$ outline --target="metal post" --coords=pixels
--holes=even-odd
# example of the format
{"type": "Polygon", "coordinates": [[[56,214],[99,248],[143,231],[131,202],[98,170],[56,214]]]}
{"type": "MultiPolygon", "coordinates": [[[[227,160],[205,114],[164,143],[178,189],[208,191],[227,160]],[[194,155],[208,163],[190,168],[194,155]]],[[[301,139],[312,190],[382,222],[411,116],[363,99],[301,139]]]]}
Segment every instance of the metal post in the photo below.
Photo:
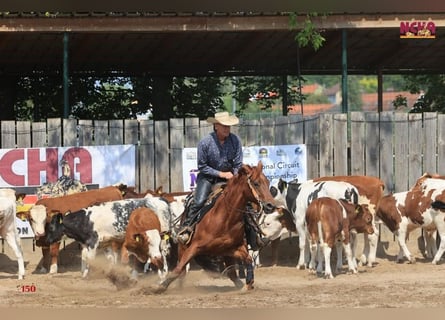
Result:
{"type": "Polygon", "coordinates": [[[347,33],[345,29],[343,29],[342,32],[342,113],[347,113],[348,111],[348,91],[347,58],[347,33]]]}
{"type": "Polygon", "coordinates": [[[286,116],[288,112],[287,113],[288,103],[288,95],[287,91],[288,83],[287,75],[283,75],[282,78],[282,87],[281,91],[282,99],[282,112],[283,116],[286,116]]]}
{"type": "Polygon", "coordinates": [[[69,39],[68,33],[65,32],[63,36],[63,87],[64,109],[64,118],[67,119],[69,115],[70,108],[69,107],[69,72],[68,67],[69,57],[68,53],[69,39]]]}
{"type": "Polygon", "coordinates": [[[381,68],[379,68],[378,71],[378,103],[377,108],[378,106],[378,112],[382,112],[383,110],[383,77],[381,68]]]}

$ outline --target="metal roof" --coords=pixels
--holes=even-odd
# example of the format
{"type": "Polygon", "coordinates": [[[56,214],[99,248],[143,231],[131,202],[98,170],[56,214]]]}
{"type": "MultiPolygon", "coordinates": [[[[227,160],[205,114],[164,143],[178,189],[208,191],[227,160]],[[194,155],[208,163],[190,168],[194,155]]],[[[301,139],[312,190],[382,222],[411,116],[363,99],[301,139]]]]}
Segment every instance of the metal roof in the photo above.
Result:
{"type": "MultiPolygon", "coordinates": [[[[168,75],[185,76],[226,75],[289,75],[298,73],[297,54],[299,50],[301,74],[340,74],[342,69],[342,31],[346,30],[347,64],[349,74],[404,73],[445,73],[445,13],[398,14],[394,13],[374,14],[335,14],[312,19],[326,40],[322,48],[317,51],[310,47],[298,49],[295,39],[296,31],[289,28],[289,13],[284,12],[252,13],[204,13],[137,12],[115,13],[93,12],[78,13],[9,13],[0,15],[0,75],[23,75],[39,72],[50,74],[62,73],[63,63],[63,33],[68,34],[69,74],[88,73],[134,75],[146,74],[156,76],[168,75]],[[429,21],[436,24],[436,39],[400,39],[400,21],[429,21]]],[[[302,22],[305,16],[300,16],[298,21],[302,22]]]]}

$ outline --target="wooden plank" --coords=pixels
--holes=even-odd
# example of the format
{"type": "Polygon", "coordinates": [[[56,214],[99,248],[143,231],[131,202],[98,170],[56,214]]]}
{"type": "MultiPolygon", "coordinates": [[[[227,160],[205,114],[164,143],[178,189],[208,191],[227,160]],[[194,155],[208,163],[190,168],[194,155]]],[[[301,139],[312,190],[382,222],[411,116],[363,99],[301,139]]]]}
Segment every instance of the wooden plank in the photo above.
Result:
{"type": "Polygon", "coordinates": [[[393,174],[393,137],[394,135],[393,130],[394,116],[392,112],[380,112],[380,151],[379,160],[380,166],[379,170],[380,174],[380,177],[385,183],[386,188],[392,190],[394,189],[393,174]]]}
{"type": "Polygon", "coordinates": [[[380,143],[379,138],[379,113],[365,113],[366,129],[366,162],[365,166],[366,170],[366,175],[380,177],[379,170],[379,147],[380,143]]]}
{"type": "Polygon", "coordinates": [[[82,120],[78,120],[78,140],[79,146],[90,146],[95,145],[94,136],[94,131],[93,120],[84,120],[80,119],[82,120]]]}
{"type": "Polygon", "coordinates": [[[274,145],[274,123],[273,119],[268,118],[260,120],[261,131],[260,129],[261,135],[260,145],[263,146],[270,146],[274,145]]]}
{"type": "MultiPolygon", "coordinates": [[[[49,118],[51,119],[47,119],[47,135],[48,147],[57,147],[62,146],[62,120],[59,118],[49,118]]],[[[67,146],[76,146],[76,144],[71,144],[67,146]]]]}
{"type": "Polygon", "coordinates": [[[320,167],[320,171],[319,175],[323,177],[324,176],[330,176],[334,175],[334,168],[332,160],[333,158],[333,122],[333,114],[329,113],[324,114],[320,115],[320,140],[319,153],[320,161],[319,159],[320,167]]]}
{"type": "Polygon", "coordinates": [[[172,192],[180,191],[184,191],[183,174],[183,169],[182,154],[184,142],[184,123],[183,119],[170,119],[170,184],[172,192]]]}
{"type": "MultiPolygon", "coordinates": [[[[210,123],[205,120],[201,120],[200,122],[199,120],[199,140],[200,140],[214,131],[214,127],[213,124],[210,123]]],[[[231,133],[233,131],[236,135],[237,130],[235,129],[239,126],[233,126],[231,129],[231,133]]]]}
{"type": "Polygon", "coordinates": [[[46,126],[46,122],[33,122],[32,125],[32,147],[46,147],[47,145],[47,137],[46,126]]]}
{"type": "Polygon", "coordinates": [[[274,132],[274,143],[271,145],[287,145],[294,144],[291,142],[292,138],[289,134],[289,118],[284,116],[280,116],[275,118],[275,120],[273,124],[274,132]]]}
{"type": "Polygon", "coordinates": [[[441,174],[445,174],[445,114],[438,114],[438,128],[437,133],[438,137],[437,138],[437,161],[438,163],[437,168],[437,172],[441,174]]]}
{"type": "Polygon", "coordinates": [[[81,137],[78,137],[78,134],[82,135],[81,131],[83,131],[82,127],[77,125],[77,120],[75,119],[62,119],[63,127],[63,146],[81,146],[85,145],[81,137]]]}
{"type": "Polygon", "coordinates": [[[154,124],[153,120],[141,120],[139,124],[140,136],[140,142],[138,148],[138,153],[139,157],[137,157],[138,169],[138,173],[140,173],[136,175],[136,183],[138,184],[140,192],[145,191],[148,189],[152,190],[156,189],[155,186],[155,151],[154,128],[154,124]]]}
{"type": "MultiPolygon", "coordinates": [[[[130,144],[138,146],[139,142],[139,121],[135,119],[126,119],[128,120],[124,120],[124,144],[130,144]]],[[[136,165],[134,175],[135,175],[135,179],[136,183],[138,181],[141,164],[139,160],[137,155],[138,151],[136,147],[136,156],[135,154],[136,161],[136,165]]]]}
{"type": "MultiPolygon", "coordinates": [[[[138,120],[134,119],[126,119],[128,120],[124,120],[124,144],[130,144],[137,145],[139,141],[139,124],[138,120]]],[[[168,127],[167,130],[163,133],[168,136],[168,127]]]]}
{"type": "Polygon", "coordinates": [[[95,120],[94,123],[94,144],[97,145],[107,145],[109,144],[108,125],[109,122],[106,120],[95,120]]]}
{"type": "Polygon", "coordinates": [[[365,145],[366,141],[365,126],[365,117],[363,112],[351,112],[350,117],[351,138],[350,141],[350,154],[351,162],[350,167],[351,175],[365,175],[365,145]]]}
{"type": "Polygon", "coordinates": [[[247,134],[248,130],[247,126],[245,124],[246,119],[245,121],[243,118],[240,118],[240,121],[238,126],[237,134],[241,140],[242,146],[245,146],[245,142],[247,138],[247,134]]]}
{"type": "Polygon", "coordinates": [[[199,128],[199,119],[197,118],[185,118],[185,139],[184,143],[185,143],[184,147],[191,148],[196,148],[200,139],[199,128]]]}
{"type": "Polygon", "coordinates": [[[111,145],[115,145],[124,144],[124,120],[110,120],[109,123],[109,144],[111,145]]]}
{"type": "Polygon", "coordinates": [[[335,138],[334,141],[334,175],[348,175],[348,139],[347,134],[348,118],[347,120],[348,115],[345,113],[343,114],[335,114],[333,120],[333,134],[335,138]]]}
{"type": "Polygon", "coordinates": [[[297,115],[290,115],[286,118],[288,118],[288,135],[289,139],[287,144],[304,144],[304,120],[300,113],[297,115]]]}
{"type": "Polygon", "coordinates": [[[260,137],[260,124],[259,120],[247,120],[244,125],[248,128],[247,133],[246,140],[242,142],[245,147],[257,146],[261,146],[260,137]]]}
{"type": "Polygon", "coordinates": [[[409,156],[408,171],[407,173],[409,178],[408,180],[409,186],[413,186],[417,179],[422,175],[424,171],[422,163],[423,142],[424,140],[422,124],[422,114],[412,113],[414,114],[408,114],[409,123],[408,121],[409,133],[408,137],[409,143],[409,156]]]}
{"type": "Polygon", "coordinates": [[[31,122],[29,121],[17,121],[16,125],[17,135],[17,147],[22,148],[27,148],[31,147],[31,122]]]}
{"type": "Polygon", "coordinates": [[[305,126],[304,124],[305,132],[305,142],[307,150],[307,179],[311,179],[320,176],[319,167],[319,141],[320,137],[319,128],[319,116],[313,116],[311,117],[305,117],[305,126]]]}
{"type": "Polygon", "coordinates": [[[16,148],[16,126],[15,121],[7,120],[5,120],[1,122],[1,147],[4,149],[9,149],[16,148]]]}
{"type": "Polygon", "coordinates": [[[433,112],[428,112],[423,114],[424,141],[423,146],[423,172],[437,173],[437,113],[433,112]]]}
{"type": "Polygon", "coordinates": [[[393,190],[387,185],[387,192],[401,192],[405,191],[409,189],[408,168],[408,162],[409,146],[410,142],[408,138],[408,114],[404,113],[395,113],[394,118],[394,167],[393,190]]]}
{"type": "Polygon", "coordinates": [[[155,133],[155,189],[162,186],[163,190],[167,192],[171,191],[169,180],[170,171],[169,173],[170,166],[169,159],[169,146],[168,125],[168,121],[156,121],[155,124],[154,135],[155,133]]]}

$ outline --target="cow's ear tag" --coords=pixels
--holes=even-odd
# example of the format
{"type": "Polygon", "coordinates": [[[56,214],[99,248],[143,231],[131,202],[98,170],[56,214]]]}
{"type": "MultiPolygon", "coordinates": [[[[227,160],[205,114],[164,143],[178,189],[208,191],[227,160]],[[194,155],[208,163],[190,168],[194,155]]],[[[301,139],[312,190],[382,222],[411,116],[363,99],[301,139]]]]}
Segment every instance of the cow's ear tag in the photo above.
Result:
{"type": "Polygon", "coordinates": [[[168,234],[164,234],[163,239],[167,241],[168,239],[169,241],[169,235],[168,234]]]}
{"type": "Polygon", "coordinates": [[[356,206],[355,213],[358,214],[359,214],[359,210],[360,211],[358,206],[357,208],[356,206]]]}
{"type": "Polygon", "coordinates": [[[136,242],[140,242],[140,236],[136,236],[135,239],[136,242]]]}

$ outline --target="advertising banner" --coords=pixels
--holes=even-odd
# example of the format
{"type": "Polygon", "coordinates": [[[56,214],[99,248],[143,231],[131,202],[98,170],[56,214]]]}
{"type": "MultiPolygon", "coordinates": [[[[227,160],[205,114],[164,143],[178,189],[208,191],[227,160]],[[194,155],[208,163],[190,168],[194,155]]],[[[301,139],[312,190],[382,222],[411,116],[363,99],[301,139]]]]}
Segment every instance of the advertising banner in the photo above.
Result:
{"type": "Polygon", "coordinates": [[[103,146],[64,147],[44,148],[30,148],[0,149],[0,188],[36,186],[36,187],[48,182],[55,182],[63,173],[59,162],[63,159],[66,161],[70,169],[72,177],[84,184],[96,184],[101,187],[118,183],[122,183],[133,186],[135,185],[135,145],[109,145],[103,146]]]}
{"type": "MultiPolygon", "coordinates": [[[[296,180],[303,181],[307,180],[306,147],[303,143],[296,145],[261,146],[251,147],[243,147],[243,163],[251,165],[257,165],[260,159],[264,165],[263,172],[270,181],[280,178],[286,181],[296,180]]],[[[182,156],[183,160],[183,177],[184,191],[192,191],[195,187],[198,172],[197,165],[197,148],[184,148],[182,156]]]]}

